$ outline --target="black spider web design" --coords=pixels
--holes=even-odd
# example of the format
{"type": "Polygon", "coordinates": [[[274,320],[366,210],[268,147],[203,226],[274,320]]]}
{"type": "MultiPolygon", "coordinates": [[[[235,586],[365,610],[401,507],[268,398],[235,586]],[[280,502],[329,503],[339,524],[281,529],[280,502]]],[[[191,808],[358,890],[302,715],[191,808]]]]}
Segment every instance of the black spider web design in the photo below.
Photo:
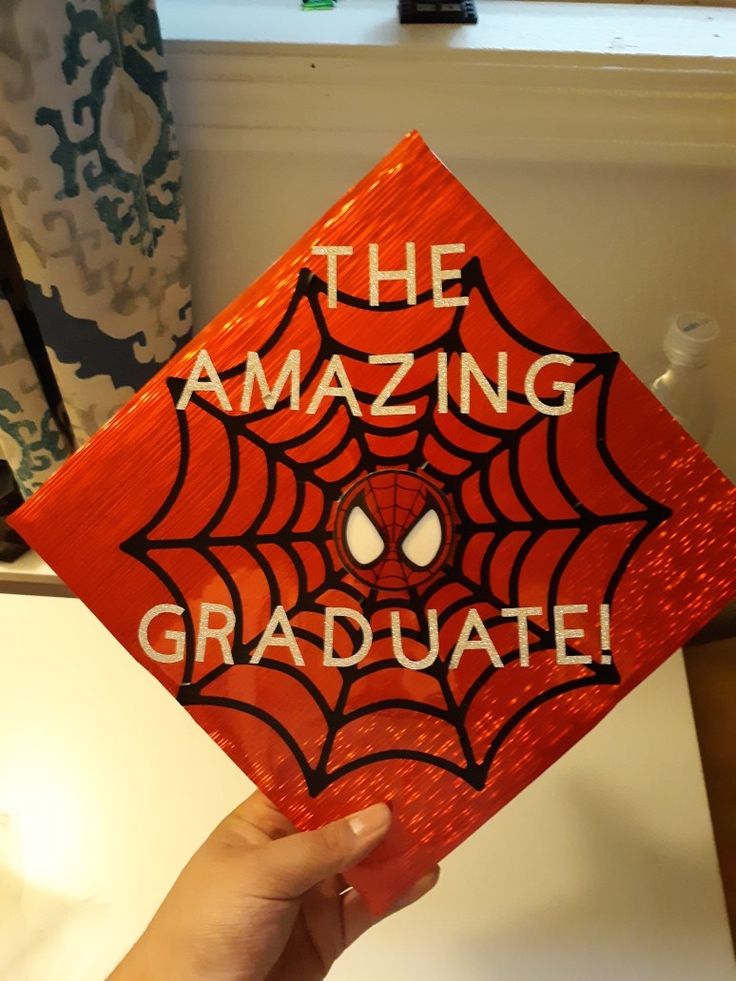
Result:
{"type": "MultiPolygon", "coordinates": [[[[401,696],[347,708],[353,686],[377,672],[401,669],[393,657],[340,669],[340,689],[333,702],[296,663],[264,655],[257,666],[249,663],[259,637],[243,642],[237,626],[232,649],[234,665],[222,664],[195,679],[195,625],[183,588],[156,557],[167,550],[194,549],[225,585],[238,626],[243,623],[244,603],[234,575],[214,549],[229,545],[245,551],[256,562],[268,586],[271,609],[283,604],[279,582],[267,552],[276,546],[290,559],[297,576],[296,602],[285,608],[290,620],[300,612],[324,613],[323,595],[336,592],[353,602],[368,621],[383,610],[415,611],[429,606],[431,596],[449,584],[462,587],[461,596],[438,611],[439,630],[463,609],[489,604],[498,609],[522,605],[519,593],[525,562],[545,535],[564,529],[575,534],[558,557],[548,583],[547,609],[555,606],[564,572],[591,535],[608,525],[632,532],[607,583],[602,601],[613,606],[616,589],[630,560],[645,539],[671,512],[637,488],[616,463],[607,445],[607,407],[618,360],[616,353],[590,354],[556,349],[587,369],[576,383],[576,397],[593,383],[600,384],[596,413],[596,445],[603,467],[630,499],[632,510],[604,512],[587,507],[570,486],[559,460],[560,417],[535,413],[516,428],[493,426],[463,414],[450,394],[448,408],[480,440],[495,439],[492,449],[457,446],[438,422],[436,381],[402,394],[401,402],[427,402],[424,412],[390,428],[391,436],[418,435],[411,452],[377,451],[370,438],[388,433],[371,415],[351,416],[340,398],[332,400],[325,414],[299,434],[271,442],[258,433],[253,424],[276,413],[289,411],[288,393],[270,409],[230,414],[197,393],[189,403],[218,421],[226,434],[230,459],[227,489],[211,518],[192,536],[159,538],[155,533],[179,499],[189,473],[191,446],[188,412],[176,412],[180,439],[179,470],[167,498],[144,526],[120,546],[160,579],[184,613],[185,657],[179,700],[185,706],[213,706],[245,713],[269,725],[284,742],[301,769],[308,792],[314,796],[354,770],[389,759],[412,760],[447,771],[479,791],[486,785],[493,761],[506,738],[538,706],[576,688],[620,683],[616,662],[586,664],[579,675],[539,692],[514,711],[497,731],[481,759],[476,756],[466,722],[474,701],[501,669],[489,664],[460,697],[453,692],[443,652],[423,673],[436,681],[445,707],[401,696]],[[346,488],[362,474],[393,467],[425,471],[447,495],[457,520],[454,553],[430,582],[402,592],[380,593],[354,579],[329,548],[335,509],[346,488]],[[294,678],[308,694],[324,721],[327,733],[316,761],[309,759],[287,722],[249,701],[207,691],[225,673],[241,665],[294,678]],[[358,720],[392,710],[404,710],[448,724],[456,734],[463,762],[414,747],[396,746],[330,765],[335,742],[342,729],[358,720]],[[573,513],[569,518],[554,518],[542,512],[525,488],[519,457],[525,437],[545,426],[548,463],[553,482],[573,513]],[[241,533],[218,536],[217,529],[234,502],[240,478],[242,440],[265,458],[267,484],[260,510],[241,533]],[[494,460],[506,454],[511,484],[529,518],[512,517],[502,511],[492,494],[490,476],[494,460]],[[294,474],[296,491],[290,515],[276,531],[261,531],[277,498],[281,468],[294,474]],[[521,532],[527,535],[511,563],[507,595],[497,595],[491,587],[492,568],[508,538],[521,532]],[[347,418],[344,433],[325,454],[303,463],[297,453],[341,413],[347,418]],[[340,457],[353,440],[361,451],[351,469],[333,481],[317,472],[340,457]],[[297,530],[309,486],[321,494],[322,508],[312,530],[297,530]],[[469,514],[462,489],[475,480],[491,520],[479,523],[469,514]],[[428,460],[425,449],[430,438],[463,466],[459,472],[447,473],[428,460]],[[477,534],[489,534],[477,577],[469,576],[463,562],[477,534]],[[317,550],[325,572],[319,584],[312,585],[299,545],[307,542],[317,550]]],[[[319,333],[319,350],[301,380],[303,392],[319,377],[333,354],[367,363],[367,354],[334,338],[320,302],[327,284],[305,267],[299,275],[287,311],[259,352],[261,359],[280,343],[300,306],[306,303],[319,333]]],[[[483,305],[510,339],[540,357],[554,350],[527,337],[500,310],[476,257],[462,268],[462,294],[483,305]]],[[[439,349],[458,354],[463,350],[461,331],[468,307],[456,307],[443,335],[413,349],[416,360],[439,349]]],[[[373,307],[365,299],[338,291],[338,303],[376,314],[408,310],[406,301],[387,301],[373,307]]],[[[530,619],[529,655],[554,647],[553,631],[530,619]]],[[[291,625],[296,638],[320,649],[324,638],[303,625],[291,625]]],[[[429,639],[426,629],[401,625],[404,637],[427,646],[429,639]]],[[[369,407],[375,395],[352,384],[360,406],[369,407]]],[[[171,377],[167,383],[175,405],[185,380],[171,377]]],[[[219,373],[223,380],[242,375],[246,365],[244,361],[219,373]]],[[[518,648],[501,655],[505,667],[520,658],[518,648]]],[[[508,403],[526,404],[525,394],[509,390],[508,403]]],[[[355,647],[361,642],[357,625],[345,626],[355,647]]],[[[483,620],[488,629],[509,622],[499,616],[483,620]]],[[[389,628],[374,630],[374,643],[391,637],[389,628]]],[[[432,302],[432,292],[417,295],[417,305],[432,302]]]]}

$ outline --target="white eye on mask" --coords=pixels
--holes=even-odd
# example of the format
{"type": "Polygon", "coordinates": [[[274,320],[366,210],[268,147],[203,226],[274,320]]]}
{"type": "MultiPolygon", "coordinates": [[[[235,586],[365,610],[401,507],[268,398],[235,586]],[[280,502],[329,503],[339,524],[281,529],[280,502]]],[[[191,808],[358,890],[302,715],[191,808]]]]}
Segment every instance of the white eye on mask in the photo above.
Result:
{"type": "Polygon", "coordinates": [[[443,539],[441,520],[436,510],[430,509],[421,517],[409,531],[400,543],[401,552],[411,564],[419,568],[425,568],[430,565],[437,555],[442,545],[443,539]]]}
{"type": "Polygon", "coordinates": [[[375,562],[381,555],[385,549],[385,543],[380,533],[370,518],[360,506],[355,506],[349,513],[345,526],[345,543],[350,554],[359,565],[369,565],[375,562]]]}

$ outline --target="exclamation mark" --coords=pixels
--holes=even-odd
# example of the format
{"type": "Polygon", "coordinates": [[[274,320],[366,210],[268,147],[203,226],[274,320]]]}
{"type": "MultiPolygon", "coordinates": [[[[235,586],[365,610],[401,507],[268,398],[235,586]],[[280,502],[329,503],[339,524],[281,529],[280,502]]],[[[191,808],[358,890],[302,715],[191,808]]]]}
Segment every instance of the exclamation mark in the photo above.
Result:
{"type": "Polygon", "coordinates": [[[600,609],[600,629],[601,651],[601,664],[611,664],[612,659],[611,654],[610,625],[610,608],[609,604],[601,604],[600,609]]]}

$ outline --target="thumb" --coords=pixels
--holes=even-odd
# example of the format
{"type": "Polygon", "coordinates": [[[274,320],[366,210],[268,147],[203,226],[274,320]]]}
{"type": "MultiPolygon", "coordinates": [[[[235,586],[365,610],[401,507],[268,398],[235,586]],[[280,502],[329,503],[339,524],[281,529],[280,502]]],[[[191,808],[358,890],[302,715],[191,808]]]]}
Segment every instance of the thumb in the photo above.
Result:
{"type": "Polygon", "coordinates": [[[370,853],[385,837],[391,825],[391,812],[387,804],[379,803],[314,831],[298,833],[270,842],[254,852],[253,886],[260,894],[269,898],[289,900],[301,896],[316,884],[355,865],[370,853]]]}

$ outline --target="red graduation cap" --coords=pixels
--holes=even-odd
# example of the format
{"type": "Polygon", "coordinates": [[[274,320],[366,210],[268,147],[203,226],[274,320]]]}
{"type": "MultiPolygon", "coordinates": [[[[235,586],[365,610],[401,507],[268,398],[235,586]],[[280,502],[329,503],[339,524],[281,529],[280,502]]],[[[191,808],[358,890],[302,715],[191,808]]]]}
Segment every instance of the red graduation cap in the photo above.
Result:
{"type": "Polygon", "coordinates": [[[734,488],[597,334],[415,135],[411,134],[153,379],[14,516],[13,524],[111,631],[299,828],[309,828],[378,800],[389,801],[396,817],[389,840],[350,879],[379,911],[555,761],[715,612],[735,590],[734,488]]]}

